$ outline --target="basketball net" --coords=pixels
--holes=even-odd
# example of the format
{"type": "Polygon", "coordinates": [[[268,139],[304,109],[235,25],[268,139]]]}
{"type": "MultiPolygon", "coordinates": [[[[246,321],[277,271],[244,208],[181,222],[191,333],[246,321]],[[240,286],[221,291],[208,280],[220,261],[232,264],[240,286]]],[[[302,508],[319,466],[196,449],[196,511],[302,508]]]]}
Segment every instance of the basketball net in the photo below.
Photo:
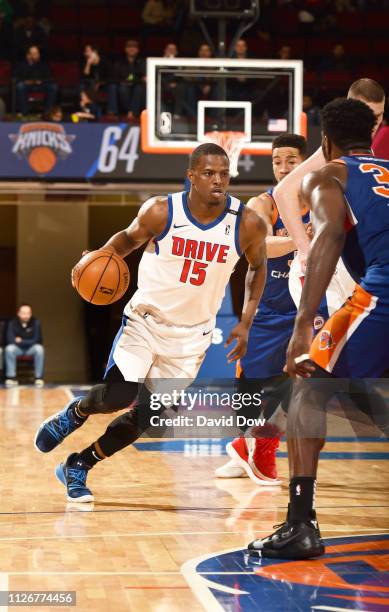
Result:
{"type": "Polygon", "coordinates": [[[203,134],[207,140],[217,144],[225,150],[229,158],[230,164],[230,175],[234,177],[238,176],[238,163],[240,154],[244,146],[245,142],[247,142],[246,134],[244,132],[234,131],[213,131],[203,134]]]}

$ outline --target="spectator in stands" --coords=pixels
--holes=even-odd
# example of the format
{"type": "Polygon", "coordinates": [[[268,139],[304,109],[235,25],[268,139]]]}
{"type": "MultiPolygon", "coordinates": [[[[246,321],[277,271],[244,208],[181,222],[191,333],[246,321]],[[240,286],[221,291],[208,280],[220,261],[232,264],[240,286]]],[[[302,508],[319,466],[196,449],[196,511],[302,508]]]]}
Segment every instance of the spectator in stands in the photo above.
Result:
{"type": "Polygon", "coordinates": [[[208,59],[213,57],[213,56],[211,48],[207,43],[204,43],[199,46],[197,53],[198,58],[208,59]]]}
{"type": "Polygon", "coordinates": [[[342,43],[337,43],[333,48],[331,54],[328,56],[324,57],[320,65],[321,70],[326,71],[347,71],[352,68],[351,63],[349,59],[346,55],[344,47],[342,43]]]}
{"type": "Polygon", "coordinates": [[[17,316],[9,322],[6,334],[5,361],[6,375],[6,379],[5,383],[7,387],[17,386],[18,382],[16,376],[16,365],[17,357],[22,356],[29,356],[33,357],[34,365],[35,385],[41,387],[44,383],[43,379],[44,359],[44,349],[42,345],[42,341],[41,326],[39,320],[32,315],[32,307],[28,304],[21,304],[17,311],[17,316]]]}
{"type": "Polygon", "coordinates": [[[335,0],[335,7],[337,12],[341,12],[345,11],[350,12],[354,12],[355,10],[352,0],[335,0]]]}
{"type": "Polygon", "coordinates": [[[233,56],[234,58],[241,59],[247,59],[248,57],[248,47],[246,41],[243,39],[239,39],[236,44],[234,49],[233,56]]]}
{"type": "Polygon", "coordinates": [[[139,43],[135,40],[130,39],[126,42],[125,49],[125,59],[116,63],[113,70],[113,74],[115,83],[108,84],[108,107],[116,113],[118,108],[118,100],[123,111],[126,113],[129,120],[133,120],[138,117],[145,106],[145,60],[139,57],[139,43]]]}
{"type": "Polygon", "coordinates": [[[101,114],[101,109],[96,101],[96,91],[91,88],[81,92],[80,97],[80,110],[72,114],[72,119],[74,122],[85,121],[91,122],[100,120],[101,114]]]}
{"type": "Polygon", "coordinates": [[[13,48],[16,59],[20,59],[25,56],[26,51],[33,46],[38,47],[43,55],[45,54],[47,47],[47,35],[41,26],[37,23],[35,18],[33,15],[29,15],[22,21],[20,26],[15,31],[14,35],[13,48]]]}
{"type": "Polygon", "coordinates": [[[164,4],[162,0],[147,0],[142,12],[142,20],[146,26],[155,26],[162,25],[165,20],[165,9],[164,4]]]}
{"type": "Polygon", "coordinates": [[[177,15],[179,8],[179,4],[186,4],[184,3],[179,3],[178,0],[164,0],[164,20],[167,26],[173,27],[176,21],[177,15]]]}
{"type": "Polygon", "coordinates": [[[278,59],[284,60],[288,60],[292,59],[292,56],[291,49],[290,45],[284,44],[279,49],[277,53],[278,59]]]}
{"type": "MultiPolygon", "coordinates": [[[[228,87],[228,99],[235,100],[249,100],[248,83],[247,79],[244,77],[239,77],[230,81],[228,87]]],[[[239,39],[236,44],[234,50],[232,57],[241,60],[248,59],[249,56],[247,42],[243,39],[239,39]]]]}
{"type": "Polygon", "coordinates": [[[380,128],[373,139],[372,148],[376,157],[384,159],[389,160],[389,110],[387,106],[384,114],[384,118],[380,128]]]}
{"type": "Polygon", "coordinates": [[[59,107],[58,105],[51,108],[43,115],[43,119],[46,121],[58,122],[62,122],[63,120],[63,112],[60,106],[59,107]]]}
{"type": "Polygon", "coordinates": [[[312,96],[308,94],[303,94],[303,110],[307,116],[308,124],[314,126],[320,126],[320,111],[319,107],[314,104],[312,96]]]}
{"type": "Polygon", "coordinates": [[[45,112],[55,104],[58,91],[57,85],[52,81],[48,65],[45,62],[41,61],[40,52],[37,46],[30,46],[27,51],[25,60],[17,64],[15,70],[14,74],[16,81],[16,102],[18,112],[24,116],[28,114],[29,107],[28,104],[28,94],[31,92],[43,92],[45,96],[44,108],[45,112]]]}
{"type": "Polygon", "coordinates": [[[106,59],[102,58],[98,48],[88,43],[84,48],[84,62],[82,68],[82,78],[81,85],[82,89],[87,89],[91,87],[98,89],[106,83],[110,78],[111,69],[110,64],[106,59]]]}
{"type": "Polygon", "coordinates": [[[168,43],[165,47],[163,55],[163,57],[168,58],[173,58],[177,57],[178,53],[178,47],[176,43],[168,43]]]}

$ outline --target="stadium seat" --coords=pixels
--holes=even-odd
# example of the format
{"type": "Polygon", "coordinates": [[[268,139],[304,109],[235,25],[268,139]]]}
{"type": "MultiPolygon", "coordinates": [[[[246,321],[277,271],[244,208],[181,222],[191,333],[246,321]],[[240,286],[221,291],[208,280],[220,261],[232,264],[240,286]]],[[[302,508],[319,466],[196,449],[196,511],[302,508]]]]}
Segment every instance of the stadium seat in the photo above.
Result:
{"type": "Polygon", "coordinates": [[[271,58],[273,55],[273,46],[271,40],[266,40],[260,37],[255,37],[246,39],[248,46],[250,56],[256,58],[271,58]]]}
{"type": "Polygon", "coordinates": [[[87,32],[91,34],[105,33],[109,29],[109,24],[108,17],[109,19],[108,9],[104,7],[98,6],[90,7],[86,7],[80,6],[80,26],[83,33],[87,32]]]}
{"type": "Polygon", "coordinates": [[[77,10],[73,7],[65,7],[53,6],[50,11],[49,18],[53,25],[54,37],[56,34],[56,32],[77,32],[79,28],[79,15],[77,10]]]}
{"type": "Polygon", "coordinates": [[[387,65],[385,66],[378,67],[377,64],[366,64],[361,71],[362,77],[367,77],[375,80],[384,86],[384,90],[386,87],[386,85],[389,81],[389,68],[387,65]]]}
{"type": "Polygon", "coordinates": [[[298,13],[297,9],[290,7],[283,7],[275,10],[272,16],[273,31],[278,33],[287,35],[288,34],[294,34],[298,33],[299,28],[299,24],[298,13]]]}
{"type": "Polygon", "coordinates": [[[378,64],[382,64],[385,68],[388,62],[389,52],[389,39],[378,39],[373,41],[373,52],[375,56],[375,59],[378,64]]]}
{"type": "Polygon", "coordinates": [[[329,91],[335,92],[340,94],[345,92],[353,80],[353,76],[351,72],[347,71],[329,71],[322,74],[322,84],[323,88],[329,91]]]}
{"type": "Polygon", "coordinates": [[[320,56],[330,53],[333,48],[339,41],[334,38],[314,38],[309,40],[308,47],[309,54],[315,56],[320,56]]]}
{"type": "Polygon", "coordinates": [[[78,86],[80,79],[80,70],[79,66],[77,62],[50,62],[50,68],[53,78],[57,84],[61,87],[67,87],[78,86]]]}
{"type": "Polygon", "coordinates": [[[364,16],[365,18],[365,27],[369,30],[374,33],[378,32],[387,33],[389,26],[389,10],[376,10],[378,11],[368,10],[364,16]]]}
{"type": "Polygon", "coordinates": [[[345,12],[337,13],[336,19],[339,30],[344,34],[348,36],[357,36],[362,34],[366,26],[366,22],[365,17],[362,12],[358,11],[352,12],[345,12]]]}
{"type": "Polygon", "coordinates": [[[0,86],[8,86],[10,82],[11,76],[11,63],[7,61],[0,61],[0,86]]]}
{"type": "Polygon", "coordinates": [[[344,46],[346,53],[351,56],[358,57],[369,57],[370,51],[370,41],[366,38],[347,38],[342,41],[344,46]]]}
{"type": "Polygon", "coordinates": [[[145,40],[144,50],[144,54],[148,56],[159,56],[163,54],[164,49],[167,44],[172,42],[172,36],[161,36],[151,35],[145,40]]]}
{"type": "Polygon", "coordinates": [[[320,84],[320,76],[319,76],[317,71],[311,71],[305,70],[307,71],[304,71],[303,79],[304,93],[307,92],[309,93],[315,90],[320,84]]]}
{"type": "Polygon", "coordinates": [[[124,7],[112,7],[110,15],[109,23],[110,31],[121,32],[136,32],[140,29],[142,24],[140,12],[130,8],[122,6],[124,7]]]}
{"type": "Polygon", "coordinates": [[[78,36],[70,34],[58,34],[50,37],[49,42],[49,57],[53,59],[78,59],[80,56],[79,40],[78,36]]]}
{"type": "Polygon", "coordinates": [[[114,36],[113,39],[112,50],[114,55],[117,56],[122,56],[124,52],[125,43],[128,38],[129,37],[121,36],[114,36]]]}
{"type": "Polygon", "coordinates": [[[133,9],[137,9],[139,13],[139,0],[110,0],[110,4],[113,8],[115,6],[124,7],[128,7],[126,8],[132,7],[133,9]]]}

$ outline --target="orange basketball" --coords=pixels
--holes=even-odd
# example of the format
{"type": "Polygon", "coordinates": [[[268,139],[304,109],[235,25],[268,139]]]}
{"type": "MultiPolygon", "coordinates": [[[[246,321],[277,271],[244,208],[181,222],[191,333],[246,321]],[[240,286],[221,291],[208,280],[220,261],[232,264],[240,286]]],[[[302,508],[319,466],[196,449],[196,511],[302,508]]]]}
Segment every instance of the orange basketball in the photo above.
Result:
{"type": "Polygon", "coordinates": [[[51,149],[47,147],[40,146],[33,149],[30,154],[28,160],[30,165],[36,172],[40,174],[44,174],[50,172],[55,165],[57,160],[55,153],[51,149]]]}
{"type": "Polygon", "coordinates": [[[130,277],[128,266],[122,258],[108,250],[99,249],[86,254],[76,265],[73,270],[73,282],[78,293],[87,301],[96,305],[106,305],[117,301],[124,295],[128,288],[130,277]]]}

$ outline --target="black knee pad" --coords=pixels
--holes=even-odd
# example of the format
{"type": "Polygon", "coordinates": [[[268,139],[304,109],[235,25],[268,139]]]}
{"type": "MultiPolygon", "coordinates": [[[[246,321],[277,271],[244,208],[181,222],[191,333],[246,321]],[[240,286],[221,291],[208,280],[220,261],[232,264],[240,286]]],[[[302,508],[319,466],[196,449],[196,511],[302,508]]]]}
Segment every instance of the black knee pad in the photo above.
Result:
{"type": "Polygon", "coordinates": [[[111,413],[131,406],[136,398],[138,393],[138,383],[122,381],[120,382],[108,382],[94,386],[88,393],[86,397],[81,400],[80,404],[80,408],[85,414],[111,413]]]}

